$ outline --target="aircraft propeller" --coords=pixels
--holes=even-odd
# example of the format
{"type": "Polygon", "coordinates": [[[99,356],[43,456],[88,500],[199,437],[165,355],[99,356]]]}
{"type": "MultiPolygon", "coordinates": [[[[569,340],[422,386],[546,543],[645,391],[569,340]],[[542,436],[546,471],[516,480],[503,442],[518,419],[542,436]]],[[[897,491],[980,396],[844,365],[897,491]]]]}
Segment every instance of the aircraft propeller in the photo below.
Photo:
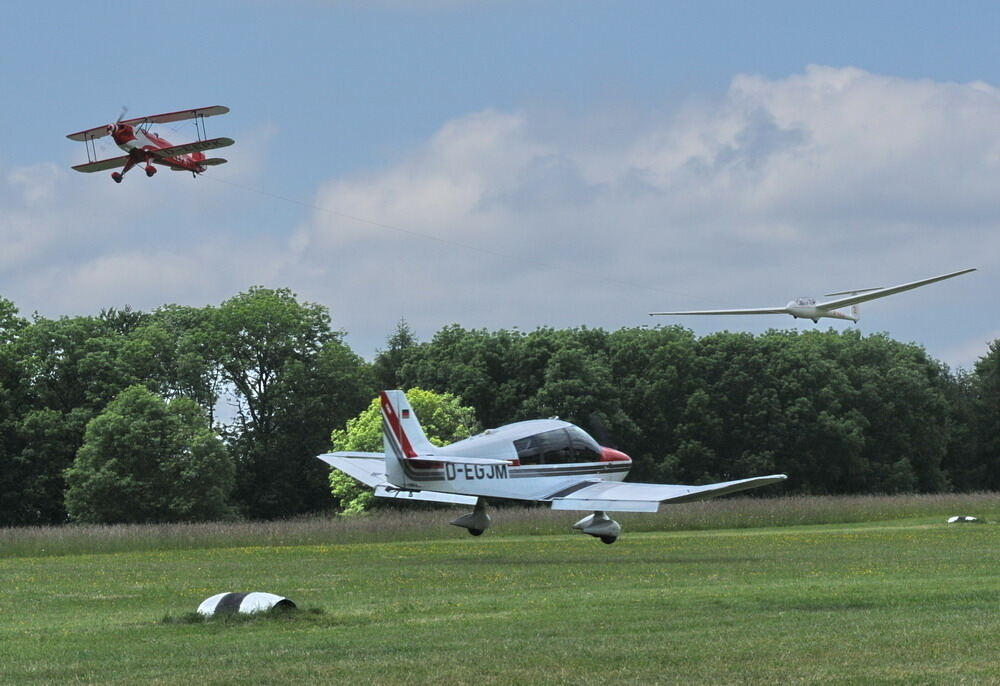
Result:
{"type": "Polygon", "coordinates": [[[119,124],[122,120],[128,111],[128,107],[124,104],[121,109],[120,113],[117,118],[113,124],[109,124],[107,128],[109,134],[113,134],[118,128],[119,124]]]}

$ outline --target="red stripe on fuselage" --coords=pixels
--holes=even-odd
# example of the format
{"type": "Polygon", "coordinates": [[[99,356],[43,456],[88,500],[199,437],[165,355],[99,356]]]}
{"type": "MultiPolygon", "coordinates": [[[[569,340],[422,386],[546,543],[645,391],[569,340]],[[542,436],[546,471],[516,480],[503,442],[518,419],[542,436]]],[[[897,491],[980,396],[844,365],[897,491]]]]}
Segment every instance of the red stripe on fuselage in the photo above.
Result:
{"type": "Polygon", "coordinates": [[[383,413],[389,424],[390,428],[403,450],[406,457],[416,457],[417,453],[413,449],[409,441],[402,428],[400,420],[396,414],[390,402],[386,393],[380,391],[381,401],[381,406],[383,413]]]}

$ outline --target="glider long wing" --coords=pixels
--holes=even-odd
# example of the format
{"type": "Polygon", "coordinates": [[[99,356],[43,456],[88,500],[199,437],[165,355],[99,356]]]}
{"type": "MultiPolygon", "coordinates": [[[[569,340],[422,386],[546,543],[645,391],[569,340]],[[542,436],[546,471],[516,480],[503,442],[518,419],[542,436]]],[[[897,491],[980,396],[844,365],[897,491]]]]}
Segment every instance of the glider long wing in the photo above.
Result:
{"type": "Polygon", "coordinates": [[[654,484],[584,480],[556,492],[541,500],[550,501],[552,509],[565,510],[656,512],[662,503],[679,503],[705,499],[780,482],[788,478],[783,473],[765,476],[697,486],[687,485],[654,484]]]}
{"type": "Polygon", "coordinates": [[[755,308],[724,310],[683,311],[661,312],[650,312],[649,316],[666,315],[746,315],[769,314],[788,314],[786,307],[774,307],[772,308],[755,308]]]}
{"type": "Polygon", "coordinates": [[[973,268],[966,269],[943,275],[890,287],[872,290],[864,293],[859,293],[842,298],[818,303],[815,307],[827,310],[836,309],[853,305],[884,297],[916,288],[977,270],[973,268]]]}

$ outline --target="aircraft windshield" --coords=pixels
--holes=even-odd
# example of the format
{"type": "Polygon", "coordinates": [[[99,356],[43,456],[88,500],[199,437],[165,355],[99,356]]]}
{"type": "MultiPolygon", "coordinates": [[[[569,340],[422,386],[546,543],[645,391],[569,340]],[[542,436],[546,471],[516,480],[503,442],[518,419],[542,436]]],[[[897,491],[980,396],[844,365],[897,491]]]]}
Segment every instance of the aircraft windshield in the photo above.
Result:
{"type": "Polygon", "coordinates": [[[540,433],[513,441],[521,464],[555,464],[593,462],[601,460],[601,449],[595,440],[578,427],[573,426],[540,433]]]}

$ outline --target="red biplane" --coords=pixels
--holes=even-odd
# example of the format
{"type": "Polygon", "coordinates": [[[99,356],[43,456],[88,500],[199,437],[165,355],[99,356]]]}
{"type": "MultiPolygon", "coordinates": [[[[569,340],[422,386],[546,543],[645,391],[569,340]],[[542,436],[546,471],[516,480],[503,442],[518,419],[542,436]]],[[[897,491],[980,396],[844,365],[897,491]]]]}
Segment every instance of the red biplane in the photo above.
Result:
{"type": "Polygon", "coordinates": [[[222,106],[212,106],[125,120],[121,119],[125,113],[125,108],[115,123],[67,135],[69,139],[84,142],[87,148],[88,163],[74,166],[75,170],[88,173],[121,167],[121,171],[114,171],[111,176],[116,183],[120,183],[125,173],[137,164],[144,163],[146,175],[150,178],[157,172],[153,164],[162,165],[176,171],[190,171],[194,175],[204,172],[208,166],[224,164],[227,160],[220,158],[206,158],[204,151],[230,146],[235,142],[229,138],[206,139],[204,121],[206,117],[229,113],[229,108],[222,106]],[[194,119],[198,141],[179,145],[173,145],[150,130],[151,125],[168,123],[194,119]],[[122,156],[101,160],[97,159],[95,140],[110,135],[118,146],[128,154],[122,156]]]}

